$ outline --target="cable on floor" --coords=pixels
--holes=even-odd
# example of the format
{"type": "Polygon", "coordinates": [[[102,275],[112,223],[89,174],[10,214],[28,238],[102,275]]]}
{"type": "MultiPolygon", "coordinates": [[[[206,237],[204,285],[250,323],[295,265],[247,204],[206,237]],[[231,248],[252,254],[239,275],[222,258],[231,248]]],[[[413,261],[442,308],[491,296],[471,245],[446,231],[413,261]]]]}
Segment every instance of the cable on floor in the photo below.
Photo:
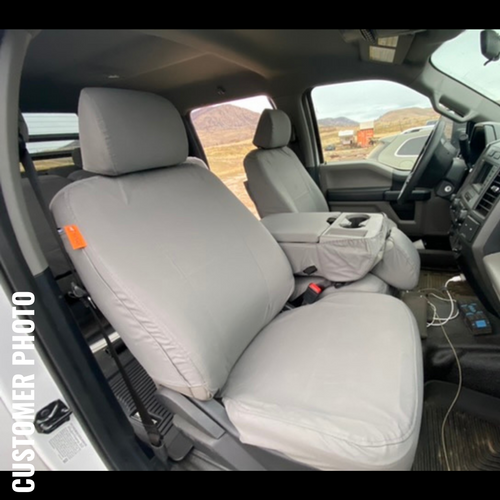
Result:
{"type": "Polygon", "coordinates": [[[450,415],[454,408],[460,396],[462,388],[463,382],[463,376],[461,364],[456,350],[451,341],[443,325],[440,326],[446,339],[449,344],[451,349],[453,353],[457,364],[459,379],[457,392],[450,406],[445,415],[441,428],[441,438],[445,463],[448,471],[452,471],[450,464],[448,453],[446,445],[445,430],[446,424],[450,415]]]}
{"type": "MultiPolygon", "coordinates": [[[[458,317],[459,313],[458,306],[455,313],[456,300],[451,295],[448,289],[449,283],[454,282],[465,281],[464,275],[459,275],[448,280],[443,288],[448,297],[441,297],[434,293],[428,294],[439,300],[450,303],[450,312],[447,318],[439,318],[436,306],[428,299],[427,300],[433,311],[433,318],[431,322],[427,324],[427,327],[436,326],[440,326],[455,358],[458,370],[459,380],[456,394],[451,404],[446,413],[441,426],[441,441],[443,450],[443,454],[447,471],[452,471],[451,467],[446,443],[445,430],[449,417],[455,406],[460,396],[463,384],[463,374],[461,364],[458,355],[454,346],[444,327],[450,321],[458,317]]],[[[430,288],[420,290],[420,292],[431,290],[435,292],[442,293],[440,290],[430,288]]]]}

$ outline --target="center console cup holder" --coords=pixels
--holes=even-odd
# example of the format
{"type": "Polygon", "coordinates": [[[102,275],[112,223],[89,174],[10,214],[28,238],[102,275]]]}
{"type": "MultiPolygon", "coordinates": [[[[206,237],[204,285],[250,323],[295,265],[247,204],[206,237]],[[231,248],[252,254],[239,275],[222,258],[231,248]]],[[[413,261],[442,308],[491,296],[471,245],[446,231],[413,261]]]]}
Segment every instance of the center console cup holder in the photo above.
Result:
{"type": "Polygon", "coordinates": [[[342,221],[341,226],[347,229],[357,229],[361,227],[363,227],[365,222],[370,219],[370,216],[362,214],[358,214],[354,215],[351,215],[346,217],[344,221],[342,221]]]}

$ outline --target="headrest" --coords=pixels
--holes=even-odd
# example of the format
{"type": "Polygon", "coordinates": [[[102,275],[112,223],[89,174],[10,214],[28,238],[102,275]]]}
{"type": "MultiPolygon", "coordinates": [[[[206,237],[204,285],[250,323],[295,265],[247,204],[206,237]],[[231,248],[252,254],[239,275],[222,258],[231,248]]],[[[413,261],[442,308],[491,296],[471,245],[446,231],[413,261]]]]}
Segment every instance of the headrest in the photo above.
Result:
{"type": "Polygon", "coordinates": [[[24,142],[27,143],[29,142],[29,130],[26,122],[21,112],[22,111],[19,111],[19,115],[18,122],[19,132],[23,138],[24,142]]]}
{"type": "Polygon", "coordinates": [[[253,142],[255,146],[265,149],[269,149],[280,148],[288,145],[291,135],[291,123],[289,117],[281,110],[267,109],[262,112],[255,134],[253,142]]]}
{"type": "Polygon", "coordinates": [[[84,170],[103,175],[114,176],[145,170],[177,165],[185,161],[188,154],[188,142],[184,125],[179,113],[169,101],[157,95],[138,91],[117,89],[97,88],[88,88],[81,91],[79,103],[79,131],[84,170]]]}

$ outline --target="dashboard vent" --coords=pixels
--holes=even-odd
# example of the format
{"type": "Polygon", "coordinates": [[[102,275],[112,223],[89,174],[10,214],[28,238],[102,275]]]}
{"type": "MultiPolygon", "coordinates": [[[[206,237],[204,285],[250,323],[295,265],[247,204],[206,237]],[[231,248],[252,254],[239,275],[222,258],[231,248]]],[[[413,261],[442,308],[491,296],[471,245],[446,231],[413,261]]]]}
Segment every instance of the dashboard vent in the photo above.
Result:
{"type": "Polygon", "coordinates": [[[500,175],[497,175],[487,190],[482,197],[477,206],[476,210],[482,215],[486,217],[492,209],[500,194],[500,175]]]}

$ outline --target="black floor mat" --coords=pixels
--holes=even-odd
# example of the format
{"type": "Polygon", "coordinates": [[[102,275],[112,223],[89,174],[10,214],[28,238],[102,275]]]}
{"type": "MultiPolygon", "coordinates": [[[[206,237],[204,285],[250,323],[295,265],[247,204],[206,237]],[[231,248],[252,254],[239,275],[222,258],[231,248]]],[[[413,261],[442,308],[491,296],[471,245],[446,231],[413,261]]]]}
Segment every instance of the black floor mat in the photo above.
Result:
{"type": "MultiPolygon", "coordinates": [[[[158,400],[155,395],[156,387],[153,381],[136,359],[132,357],[130,361],[124,366],[134,387],[140,396],[150,414],[157,425],[163,437],[169,453],[169,457],[177,461],[183,459],[192,448],[192,443],[181,434],[173,425],[173,416],[158,400]]],[[[147,439],[138,415],[136,407],[130,394],[120,373],[118,371],[109,381],[110,386],[124,410],[137,433],[147,443],[147,439]]]]}
{"type": "MultiPolygon", "coordinates": [[[[451,471],[500,471],[500,400],[464,388],[455,408],[450,415],[445,430],[446,443],[451,471]]],[[[414,471],[442,471],[446,470],[441,440],[441,426],[448,408],[456,393],[457,385],[441,382],[431,382],[425,385],[425,397],[423,417],[419,443],[413,467],[414,471]]]]}

